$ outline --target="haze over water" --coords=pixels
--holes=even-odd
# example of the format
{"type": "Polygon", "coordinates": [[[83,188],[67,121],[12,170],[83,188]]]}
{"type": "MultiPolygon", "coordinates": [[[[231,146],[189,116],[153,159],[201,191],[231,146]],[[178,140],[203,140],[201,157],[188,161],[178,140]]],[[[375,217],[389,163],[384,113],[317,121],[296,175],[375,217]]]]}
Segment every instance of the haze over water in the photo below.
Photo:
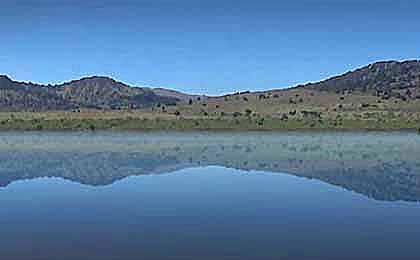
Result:
{"type": "Polygon", "coordinates": [[[420,252],[418,245],[420,218],[420,135],[409,132],[379,133],[288,133],[211,133],[201,132],[179,133],[112,133],[108,132],[86,133],[29,133],[0,133],[0,255],[2,259],[160,259],[277,259],[282,258],[319,259],[418,259],[420,252]]]}

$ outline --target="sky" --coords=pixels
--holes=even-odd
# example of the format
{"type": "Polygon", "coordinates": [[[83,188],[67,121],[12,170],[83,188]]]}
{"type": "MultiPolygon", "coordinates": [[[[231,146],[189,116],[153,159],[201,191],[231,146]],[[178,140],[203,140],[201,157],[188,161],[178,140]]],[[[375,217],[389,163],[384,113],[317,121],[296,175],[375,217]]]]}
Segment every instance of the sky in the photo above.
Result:
{"type": "Polygon", "coordinates": [[[55,84],[92,75],[109,76],[133,86],[145,86],[165,87],[191,93],[217,95],[236,91],[259,90],[288,87],[303,83],[318,81],[378,61],[420,59],[420,1],[412,0],[352,0],[137,0],[88,0],[2,0],[0,10],[0,74],[5,74],[16,80],[47,84],[55,84]]]}

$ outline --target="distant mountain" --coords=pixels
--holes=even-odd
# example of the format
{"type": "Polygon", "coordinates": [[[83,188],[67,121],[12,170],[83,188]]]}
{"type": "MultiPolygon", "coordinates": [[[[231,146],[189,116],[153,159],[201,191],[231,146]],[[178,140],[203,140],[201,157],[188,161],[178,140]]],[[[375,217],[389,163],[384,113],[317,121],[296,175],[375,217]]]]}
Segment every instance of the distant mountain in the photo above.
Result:
{"type": "Polygon", "coordinates": [[[131,87],[125,84],[106,77],[89,77],[54,86],[48,85],[43,85],[13,81],[8,76],[0,76],[0,110],[7,111],[21,111],[66,110],[78,108],[97,108],[108,109],[131,108],[138,108],[150,106],[157,103],[168,104],[173,104],[181,100],[174,95],[166,95],[162,91],[156,92],[148,88],[131,87]]]}
{"type": "Polygon", "coordinates": [[[400,93],[402,90],[412,92],[412,91],[420,93],[420,60],[413,60],[411,61],[400,62],[394,61],[382,62],[378,62],[351,72],[316,83],[308,84],[300,87],[309,88],[317,90],[325,91],[344,92],[348,91],[350,92],[355,91],[364,92],[372,94],[383,94],[387,92],[390,94],[393,92],[400,93]]]}

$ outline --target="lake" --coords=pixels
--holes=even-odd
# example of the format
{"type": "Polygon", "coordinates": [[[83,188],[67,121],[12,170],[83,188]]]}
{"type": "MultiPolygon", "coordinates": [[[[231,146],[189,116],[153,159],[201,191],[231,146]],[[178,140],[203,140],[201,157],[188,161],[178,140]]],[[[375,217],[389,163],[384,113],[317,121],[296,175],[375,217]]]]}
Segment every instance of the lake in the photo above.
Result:
{"type": "Polygon", "coordinates": [[[32,132],[2,132],[0,136],[0,259],[262,259],[420,259],[420,135],[413,132],[323,133],[301,132],[268,133],[262,132],[230,133],[189,132],[123,133],[101,132],[90,133],[32,132]]]}

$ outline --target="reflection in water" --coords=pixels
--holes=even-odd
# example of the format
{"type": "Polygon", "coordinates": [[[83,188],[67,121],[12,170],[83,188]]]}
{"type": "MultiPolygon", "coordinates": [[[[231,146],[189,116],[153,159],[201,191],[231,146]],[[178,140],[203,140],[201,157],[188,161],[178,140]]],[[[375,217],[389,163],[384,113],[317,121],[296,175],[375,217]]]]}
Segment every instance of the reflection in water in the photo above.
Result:
{"type": "Polygon", "coordinates": [[[80,183],[96,186],[108,185],[129,176],[167,173],[186,168],[206,166],[220,166],[245,170],[255,170],[287,174],[316,179],[354,191],[377,200],[388,200],[420,201],[420,136],[413,133],[399,133],[117,133],[1,133],[0,138],[0,186],[6,186],[15,181],[43,177],[59,177],[80,183]]]}

